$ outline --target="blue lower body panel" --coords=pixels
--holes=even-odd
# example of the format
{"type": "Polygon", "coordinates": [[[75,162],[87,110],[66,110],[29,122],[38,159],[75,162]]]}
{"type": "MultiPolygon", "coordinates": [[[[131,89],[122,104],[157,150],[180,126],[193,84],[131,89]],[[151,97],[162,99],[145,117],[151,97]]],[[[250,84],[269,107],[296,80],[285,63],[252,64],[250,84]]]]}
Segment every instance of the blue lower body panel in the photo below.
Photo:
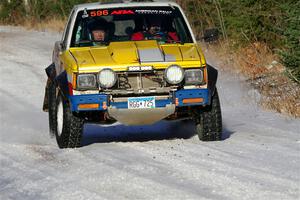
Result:
{"type": "MultiPolygon", "coordinates": [[[[102,111],[106,110],[108,106],[111,106],[122,109],[128,109],[128,103],[127,101],[121,102],[110,102],[109,99],[109,95],[103,94],[86,94],[84,95],[77,95],[69,96],[72,111],[93,111],[97,110],[102,111]],[[99,104],[98,108],[90,109],[79,109],[79,104],[99,104]]],[[[166,105],[171,104],[176,104],[177,107],[191,106],[202,105],[206,105],[210,104],[210,93],[208,89],[184,89],[176,91],[172,96],[171,95],[168,99],[156,100],[155,101],[155,106],[158,107],[166,107],[166,105]],[[201,98],[202,100],[201,102],[193,103],[184,103],[183,99],[184,100],[189,99],[194,99],[196,98],[201,98]]]]}
{"type": "Polygon", "coordinates": [[[98,109],[81,109],[85,111],[90,110],[103,110],[104,105],[107,105],[108,99],[108,95],[98,94],[86,94],[84,95],[75,95],[69,96],[69,97],[71,104],[71,110],[73,111],[77,111],[82,110],[77,107],[81,104],[99,104],[99,105],[98,109]]]}
{"type": "Polygon", "coordinates": [[[178,99],[178,105],[176,105],[180,107],[184,106],[199,105],[205,105],[209,104],[210,100],[210,96],[209,91],[208,89],[187,89],[183,90],[179,90],[175,92],[176,99],[178,99]],[[187,104],[183,103],[184,98],[185,99],[194,99],[197,98],[201,98],[204,100],[200,103],[187,104]]]}

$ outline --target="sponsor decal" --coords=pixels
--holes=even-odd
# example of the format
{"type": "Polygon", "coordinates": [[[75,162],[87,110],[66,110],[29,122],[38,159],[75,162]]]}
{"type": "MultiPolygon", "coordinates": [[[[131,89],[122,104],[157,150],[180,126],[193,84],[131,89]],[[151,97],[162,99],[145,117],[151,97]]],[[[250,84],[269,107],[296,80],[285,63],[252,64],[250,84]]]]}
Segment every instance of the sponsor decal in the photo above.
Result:
{"type": "Polygon", "coordinates": [[[152,10],[146,9],[144,10],[135,10],[135,13],[140,14],[153,14],[164,15],[168,15],[172,14],[172,11],[162,10],[152,10]]]}
{"type": "Polygon", "coordinates": [[[95,17],[113,15],[128,15],[141,14],[145,14],[164,15],[170,15],[174,12],[170,10],[165,10],[147,9],[139,9],[135,10],[127,9],[109,10],[108,9],[100,10],[92,10],[88,11],[85,9],[83,13],[82,18],[91,17],[95,17]]]}
{"type": "Polygon", "coordinates": [[[111,12],[111,15],[126,15],[135,14],[134,11],[130,10],[115,10],[111,12]]]}
{"type": "Polygon", "coordinates": [[[94,11],[90,11],[90,16],[92,17],[101,16],[105,16],[109,15],[109,11],[107,10],[92,10],[94,11]]]}
{"type": "Polygon", "coordinates": [[[86,8],[85,8],[83,13],[82,18],[86,18],[89,17],[88,13],[86,8]]]}
{"type": "Polygon", "coordinates": [[[117,10],[110,10],[104,9],[106,10],[95,10],[89,11],[89,15],[86,10],[84,12],[82,16],[84,18],[89,16],[92,17],[106,16],[111,15],[132,15],[136,13],[132,10],[123,10],[125,9],[117,10]]]}

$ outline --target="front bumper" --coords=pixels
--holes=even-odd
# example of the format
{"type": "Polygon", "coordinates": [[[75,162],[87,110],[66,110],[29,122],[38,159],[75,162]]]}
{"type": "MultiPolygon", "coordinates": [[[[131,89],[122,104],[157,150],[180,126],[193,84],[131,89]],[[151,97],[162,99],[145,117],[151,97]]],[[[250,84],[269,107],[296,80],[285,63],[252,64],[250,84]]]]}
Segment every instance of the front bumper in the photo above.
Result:
{"type": "MultiPolygon", "coordinates": [[[[125,97],[119,98],[115,98],[105,94],[86,94],[82,95],[75,95],[69,96],[71,105],[71,109],[73,112],[88,111],[106,111],[110,108],[123,109],[128,109],[128,103],[125,97]],[[124,99],[121,102],[120,99],[124,99]],[[88,106],[92,104],[94,106],[88,106]]],[[[168,96],[161,97],[163,96],[156,96],[155,94],[151,95],[156,97],[155,104],[157,108],[164,108],[170,105],[175,105],[175,107],[194,106],[202,105],[206,105],[210,104],[210,91],[207,89],[184,89],[173,92],[168,96]]]]}

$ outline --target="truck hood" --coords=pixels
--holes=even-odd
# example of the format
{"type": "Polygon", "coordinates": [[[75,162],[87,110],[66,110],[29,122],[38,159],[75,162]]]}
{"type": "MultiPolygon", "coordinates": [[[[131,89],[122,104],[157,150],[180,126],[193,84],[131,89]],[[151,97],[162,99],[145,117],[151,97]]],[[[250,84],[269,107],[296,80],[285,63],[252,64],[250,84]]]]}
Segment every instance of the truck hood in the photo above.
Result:
{"type": "Polygon", "coordinates": [[[95,67],[109,67],[114,68],[114,66],[130,66],[142,64],[153,63],[172,62],[193,61],[197,61],[201,62],[199,53],[195,44],[168,44],[160,45],[154,40],[150,40],[148,41],[140,41],[118,42],[112,42],[107,46],[89,47],[71,48],[70,51],[74,58],[80,70],[81,69],[95,67]]]}

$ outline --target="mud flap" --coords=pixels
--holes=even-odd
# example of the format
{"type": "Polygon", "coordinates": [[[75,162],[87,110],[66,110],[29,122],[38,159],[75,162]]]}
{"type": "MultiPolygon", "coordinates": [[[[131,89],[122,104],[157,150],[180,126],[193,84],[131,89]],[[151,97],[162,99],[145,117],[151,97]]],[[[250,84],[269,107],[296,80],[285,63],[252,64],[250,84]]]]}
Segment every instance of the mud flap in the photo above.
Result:
{"type": "Polygon", "coordinates": [[[43,106],[43,110],[44,112],[48,112],[49,107],[48,102],[48,90],[49,86],[52,82],[53,80],[54,82],[55,74],[56,74],[55,71],[55,66],[53,62],[52,64],[48,66],[45,70],[46,73],[48,77],[45,88],[44,97],[43,106]]]}
{"type": "Polygon", "coordinates": [[[43,110],[44,112],[48,112],[49,107],[48,102],[48,98],[49,94],[47,93],[49,93],[48,89],[50,84],[51,84],[51,80],[48,78],[45,88],[45,91],[43,105],[43,110]]]}

